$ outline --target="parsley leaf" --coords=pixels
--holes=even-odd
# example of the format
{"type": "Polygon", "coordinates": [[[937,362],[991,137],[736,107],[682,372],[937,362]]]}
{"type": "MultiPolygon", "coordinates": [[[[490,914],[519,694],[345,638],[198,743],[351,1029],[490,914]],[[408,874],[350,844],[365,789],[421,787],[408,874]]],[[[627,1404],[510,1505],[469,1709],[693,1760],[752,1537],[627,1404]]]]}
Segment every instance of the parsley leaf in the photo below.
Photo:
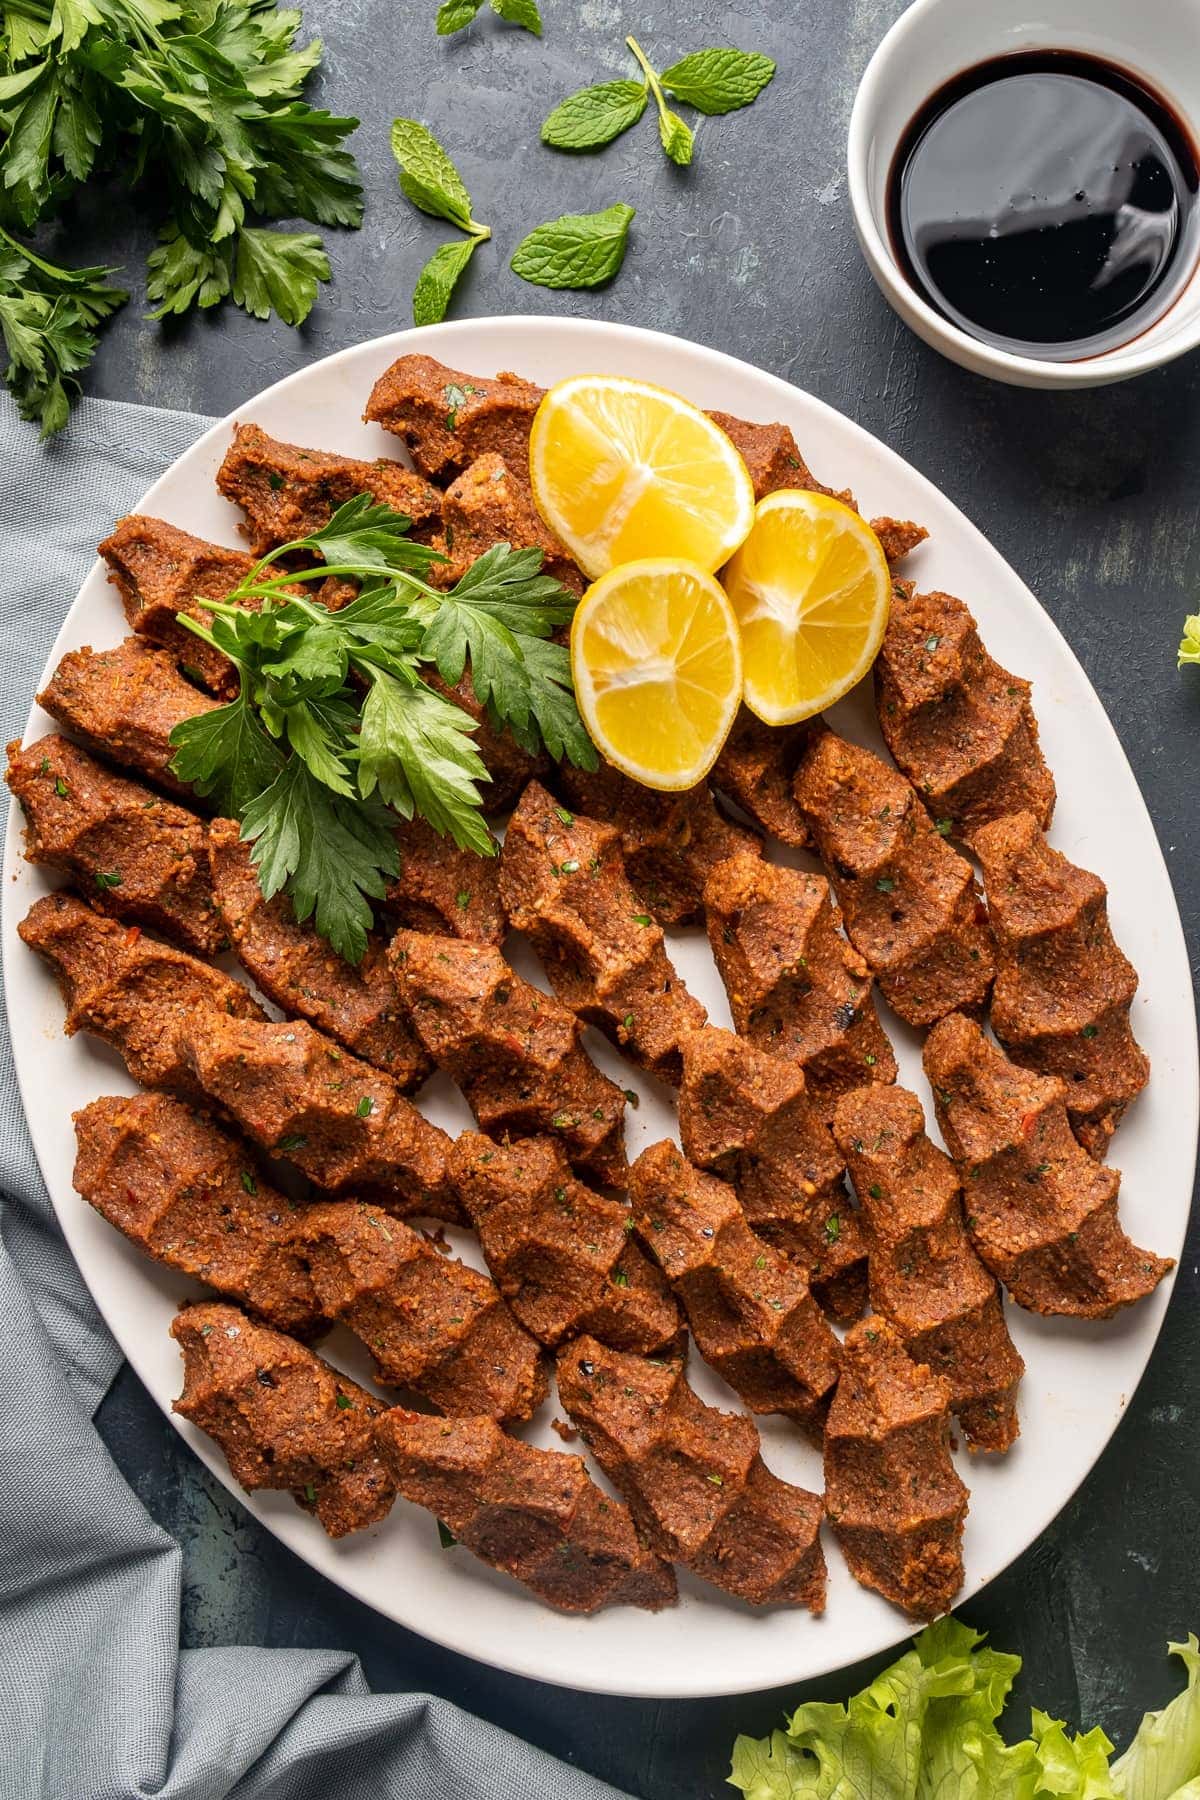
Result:
{"type": "Polygon", "coordinates": [[[261,726],[244,693],[231,703],[181,722],[171,731],[170,742],[176,751],[170,766],[174,776],[194,787],[201,797],[212,797],[223,815],[240,819],[245,807],[277,778],[285,763],[281,752],[261,726]]]}
{"type": "Polygon", "coordinates": [[[383,570],[404,570],[421,573],[443,558],[438,552],[413,542],[409,536],[411,519],[365,494],[360,494],[338,507],[326,524],[289,548],[319,552],[326,566],[367,565],[383,570]]]}
{"type": "Polygon", "coordinates": [[[147,259],[146,299],[157,306],[148,316],[157,321],[170,314],[182,314],[195,305],[205,309],[217,304],[229,295],[233,283],[227,248],[209,246],[202,248],[194,247],[176,226],[168,226],[160,233],[159,244],[147,259]]]}
{"type": "Polygon", "coordinates": [[[750,105],[774,77],[776,66],[772,59],[760,53],[749,53],[730,48],[712,48],[687,55],[662,73],[660,79],[662,87],[676,99],[691,105],[704,114],[722,114],[750,105]]]}
{"type": "Polygon", "coordinates": [[[541,552],[500,544],[481,556],[433,610],[419,653],[435,662],[442,679],[452,687],[462,676],[469,657],[474,692],[496,721],[507,724],[524,748],[536,754],[543,744],[556,759],[566,758],[585,768],[596,767],[595,751],[578,716],[571,685],[569,652],[548,640],[552,632],[574,614],[574,597],[540,572],[541,552]]]}
{"type": "Polygon", "coordinates": [[[566,215],[536,228],[517,246],[510,264],[514,272],[529,283],[555,289],[594,288],[612,279],[623,264],[630,222],[635,215],[633,207],[620,203],[591,215],[566,215]]]}
{"type": "Polygon", "coordinates": [[[288,760],[272,784],[245,808],[242,836],[253,843],[252,855],[264,896],[269,899],[286,887],[297,919],[302,922],[315,915],[316,928],[348,962],[357,964],[363,956],[373,919],[368,900],[383,898],[387,878],[398,873],[399,859],[392,817],[383,805],[359,799],[350,804],[321,785],[298,755],[288,760]]]}
{"type": "Polygon", "coordinates": [[[264,228],[244,228],[238,232],[231,288],[235,302],[257,318],[269,318],[273,309],[287,324],[298,325],[308,316],[316,297],[319,282],[330,280],[330,265],[318,237],[311,233],[286,233],[264,228]]]}
{"type": "Polygon", "coordinates": [[[440,322],[444,318],[457,281],[465,269],[480,239],[473,235],[462,240],[442,245],[432,256],[421,271],[414,289],[412,304],[413,321],[416,326],[440,322]]]}
{"type": "Polygon", "coordinates": [[[646,109],[650,92],[645,83],[628,79],[608,82],[583,89],[563,100],[546,118],[541,129],[541,140],[555,149],[586,151],[603,147],[637,123],[646,109]]]}
{"type": "Polygon", "coordinates": [[[376,791],[406,819],[419,812],[439,833],[451,836],[460,847],[485,855],[494,854],[494,842],[482,816],[478,784],[490,778],[472,739],[473,723],[467,714],[420,681],[407,685],[381,670],[375,676],[363,707],[360,743],[359,784],[364,797],[376,791]]]}

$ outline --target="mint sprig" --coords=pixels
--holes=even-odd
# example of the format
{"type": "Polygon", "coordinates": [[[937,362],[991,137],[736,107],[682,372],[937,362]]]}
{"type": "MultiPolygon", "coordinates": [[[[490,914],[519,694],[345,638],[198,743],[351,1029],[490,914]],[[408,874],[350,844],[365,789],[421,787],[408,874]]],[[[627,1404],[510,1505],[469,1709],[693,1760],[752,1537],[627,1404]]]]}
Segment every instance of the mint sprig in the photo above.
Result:
{"type": "Polygon", "coordinates": [[[719,115],[750,105],[772,79],[777,65],[764,54],[720,47],[690,53],[659,74],[634,36],[625,43],[642,72],[642,80],[609,81],[579,90],[557,105],[542,124],[542,141],[559,150],[582,152],[600,149],[639,122],[652,96],[656,106],[660,142],[667,156],[680,167],[690,163],[695,146],[691,126],[668,106],[667,95],[707,115],[719,115]]]}
{"type": "Polygon", "coordinates": [[[448,221],[467,234],[465,241],[442,245],[427,262],[418,277],[413,296],[413,318],[416,325],[432,324],[444,319],[456,285],[478,244],[491,238],[490,228],[474,220],[471,200],[463,178],[446,150],[426,127],[417,120],[398,118],[392,122],[391,147],[400,169],[399,184],[406,197],[424,213],[448,221]]]}
{"type": "Polygon", "coordinates": [[[630,224],[636,210],[621,202],[598,213],[581,215],[566,215],[535,228],[518,246],[511,259],[511,269],[529,283],[553,289],[580,289],[597,287],[614,278],[624,261],[630,224]]]}

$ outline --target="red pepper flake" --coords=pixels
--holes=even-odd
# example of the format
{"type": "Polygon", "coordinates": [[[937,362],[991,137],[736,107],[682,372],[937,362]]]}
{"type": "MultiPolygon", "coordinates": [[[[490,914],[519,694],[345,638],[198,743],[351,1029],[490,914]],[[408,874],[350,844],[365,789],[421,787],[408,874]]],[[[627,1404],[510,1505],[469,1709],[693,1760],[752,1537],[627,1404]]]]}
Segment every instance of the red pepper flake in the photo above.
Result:
{"type": "Polygon", "coordinates": [[[124,936],[124,943],[126,947],[131,947],[139,940],[142,933],[140,927],[133,925],[128,928],[124,936]]]}
{"type": "Polygon", "coordinates": [[[1025,1141],[1029,1141],[1034,1133],[1039,1115],[1036,1110],[1029,1110],[1022,1115],[1020,1123],[1020,1136],[1025,1141]]]}

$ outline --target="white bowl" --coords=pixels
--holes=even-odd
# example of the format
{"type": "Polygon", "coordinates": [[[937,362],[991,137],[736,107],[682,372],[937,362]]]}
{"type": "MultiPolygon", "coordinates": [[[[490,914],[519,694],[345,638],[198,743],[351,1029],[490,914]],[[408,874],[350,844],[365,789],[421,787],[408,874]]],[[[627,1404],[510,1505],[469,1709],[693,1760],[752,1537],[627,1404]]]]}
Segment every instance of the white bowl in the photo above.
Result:
{"type": "Polygon", "coordinates": [[[1128,344],[1077,361],[1051,361],[1015,354],[978,341],[945,318],[916,291],[893,253],[887,224],[886,191],[892,161],[904,131],[927,99],[955,75],[998,55],[1041,49],[1077,51],[1099,56],[1138,75],[1180,114],[1195,139],[1200,137],[1200,0],[916,0],[884,37],[862,77],[851,116],[848,145],[848,186],[859,240],[874,278],[895,310],[924,341],[963,367],[1016,386],[1075,389],[1112,383],[1157,368],[1200,344],[1200,271],[1196,270],[1166,313],[1128,344]]]}

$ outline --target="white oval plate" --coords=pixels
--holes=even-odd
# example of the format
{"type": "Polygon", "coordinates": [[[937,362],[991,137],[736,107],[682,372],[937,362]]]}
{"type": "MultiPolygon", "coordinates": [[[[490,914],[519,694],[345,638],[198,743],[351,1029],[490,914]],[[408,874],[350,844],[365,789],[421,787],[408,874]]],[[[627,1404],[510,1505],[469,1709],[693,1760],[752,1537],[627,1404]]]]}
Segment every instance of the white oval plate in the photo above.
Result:
{"type": "MultiPolygon", "coordinates": [[[[823,481],[853,486],[865,510],[921,519],[933,537],[911,560],[921,585],[960,593],[977,613],[988,648],[1007,666],[1032,679],[1045,748],[1060,790],[1053,842],[1109,882],[1114,930],[1142,975],[1133,1022],[1154,1063],[1154,1079],[1115,1139],[1125,1225],[1139,1245],[1178,1257],[1190,1205],[1197,1118],[1197,1051],[1190,972],[1178,913],[1153,828],[1131,771],[1099,701],[1065,641],[1018,577],[956,508],[898,456],[821,402],[743,362],[660,334],[588,321],[525,318],[469,321],[386,337],[334,355],[268,389],[239,412],[284,439],[365,457],[397,454],[397,441],[359,419],[373,380],[402,352],[419,350],[481,375],[510,367],[544,384],[589,369],[649,378],[708,406],[756,420],[785,419],[823,481]]],[[[517,1674],[598,1692],[667,1698],[742,1692],[815,1677],[896,1645],[911,1629],[905,1618],[852,1581],[827,1533],[831,1585],[824,1618],[782,1610],[760,1614],[683,1575],[679,1606],[655,1616],[623,1608],[588,1619],[561,1618],[460,1549],[441,1551],[432,1518],[403,1501],[377,1529],[335,1544],[283,1494],[242,1495],[210,1441],[169,1411],[180,1386],[180,1362],[167,1325],[190,1284],[140,1255],[73,1192],[71,1112],[102,1093],[131,1091],[122,1066],[102,1044],[62,1035],[62,1005],[52,976],[16,937],[16,924],[48,882],[22,859],[16,807],[9,816],[4,868],[4,971],[16,1066],[32,1139],[64,1232],[100,1310],[139,1376],[197,1454],[266,1526],[315,1569],[370,1606],[439,1643],[517,1674]]],[[[1021,1392],[1022,1438],[1004,1460],[957,1459],[971,1490],[963,1598],[976,1592],[1038,1538],[1096,1461],[1125,1409],[1153,1347],[1169,1296],[1168,1281],[1147,1301],[1105,1326],[1041,1320],[1009,1308],[1013,1334],[1029,1368],[1021,1392]]],[[[232,420],[212,427],[151,489],[140,506],[202,536],[237,544],[238,517],[213,486],[232,420]]],[[[46,671],[71,647],[115,643],[126,631],[120,605],[98,562],[69,611],[46,671]]],[[[630,1152],[676,1129],[673,1111],[655,1088],[597,1039],[596,1058],[643,1096],[630,1121],[630,1152]]],[[[765,1455],[776,1472],[820,1490],[820,1459],[784,1420],[761,1420],[765,1455]]],[[[730,1019],[702,932],[676,933],[672,949],[681,972],[718,1024],[730,1019]]],[[[436,1079],[422,1100],[430,1116],[454,1131],[470,1122],[460,1096],[436,1079]]],[[[888,1018],[905,1082],[928,1098],[915,1035],[888,1018]]],[[[870,696],[860,692],[836,711],[842,730],[877,744],[870,696]]],[[[694,1355],[691,1376],[706,1398],[734,1408],[737,1401],[694,1355]]],[[[336,1333],[327,1351],[361,1380],[367,1371],[351,1340],[336,1333]]],[[[526,1436],[559,1450],[548,1406],[526,1436]]],[[[52,723],[35,707],[28,733],[41,735],[52,723]]],[[[97,540],[114,521],[96,518],[97,540]]]]}

